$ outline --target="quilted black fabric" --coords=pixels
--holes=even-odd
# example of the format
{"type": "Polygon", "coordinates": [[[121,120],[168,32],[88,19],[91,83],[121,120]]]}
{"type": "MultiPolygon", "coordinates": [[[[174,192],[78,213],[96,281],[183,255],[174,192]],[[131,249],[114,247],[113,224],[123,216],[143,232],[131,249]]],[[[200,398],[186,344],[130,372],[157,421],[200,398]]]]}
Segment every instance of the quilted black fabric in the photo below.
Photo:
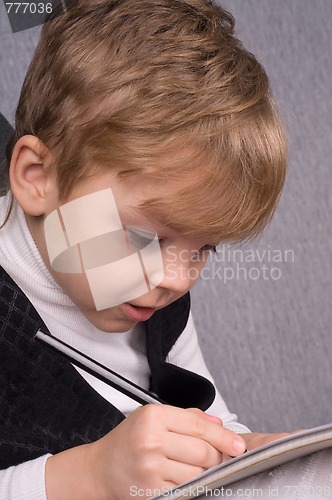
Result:
{"type": "Polygon", "coordinates": [[[170,305],[154,314],[147,323],[147,354],[152,376],[150,389],[157,394],[162,400],[183,408],[195,407],[205,410],[210,407],[215,397],[215,389],[212,383],[203,377],[197,374],[176,366],[169,363],[165,362],[167,355],[179,336],[186,326],[190,310],[190,296],[188,291],[188,293],[170,305]]]}
{"type": "Polygon", "coordinates": [[[5,157],[6,147],[8,142],[12,135],[14,130],[2,114],[0,112],[0,196],[4,195],[8,190],[9,186],[8,171],[7,165],[5,157]]]}
{"type": "Polygon", "coordinates": [[[39,328],[47,331],[35,310],[14,282],[2,270],[0,290],[0,418],[0,467],[4,468],[40,456],[46,452],[55,453],[74,446],[96,440],[114,428],[124,417],[121,412],[103,398],[91,388],[68,361],[34,341],[34,335],[39,328]]]}
{"type": "MultiPolygon", "coordinates": [[[[25,295],[4,270],[0,267],[0,468],[5,468],[37,457],[48,452],[54,454],[68,448],[97,440],[111,430],[124,419],[124,415],[110,403],[105,400],[87,384],[67,359],[34,340],[34,336],[38,329],[48,332],[38,314],[25,295]]],[[[204,409],[212,403],[214,396],[214,386],[206,379],[165,362],[165,358],[187,323],[190,305],[189,293],[166,308],[155,313],[150,320],[146,322],[148,358],[152,372],[151,389],[167,403],[183,407],[196,406],[204,409]]]]}
{"type": "Polygon", "coordinates": [[[0,159],[1,161],[4,157],[5,159],[5,154],[6,146],[13,132],[13,128],[12,127],[3,115],[0,112],[0,159]]]}

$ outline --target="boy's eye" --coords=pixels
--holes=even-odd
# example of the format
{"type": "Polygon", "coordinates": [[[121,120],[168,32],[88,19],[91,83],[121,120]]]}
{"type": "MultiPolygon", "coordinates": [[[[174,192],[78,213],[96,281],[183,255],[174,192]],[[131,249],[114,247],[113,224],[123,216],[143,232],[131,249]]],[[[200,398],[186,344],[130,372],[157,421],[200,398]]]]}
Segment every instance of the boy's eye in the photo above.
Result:
{"type": "Polygon", "coordinates": [[[128,226],[127,229],[128,240],[131,244],[137,248],[142,249],[149,245],[155,238],[156,235],[144,230],[143,228],[141,229],[135,228],[135,230],[131,229],[128,226]]]}
{"type": "Polygon", "coordinates": [[[213,253],[217,253],[217,249],[215,245],[210,245],[208,244],[204,246],[201,249],[201,251],[212,251],[213,253]]]}

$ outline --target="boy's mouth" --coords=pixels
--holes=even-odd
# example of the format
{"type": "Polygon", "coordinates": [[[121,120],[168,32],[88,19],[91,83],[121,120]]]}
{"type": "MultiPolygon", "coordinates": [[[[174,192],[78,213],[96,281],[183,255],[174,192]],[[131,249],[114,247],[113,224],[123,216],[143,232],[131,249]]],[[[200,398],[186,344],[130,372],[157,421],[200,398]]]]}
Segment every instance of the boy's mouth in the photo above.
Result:
{"type": "Polygon", "coordinates": [[[155,308],[145,307],[135,306],[129,303],[124,303],[121,307],[125,315],[131,319],[135,321],[145,321],[149,319],[153,314],[156,310],[155,308]]]}

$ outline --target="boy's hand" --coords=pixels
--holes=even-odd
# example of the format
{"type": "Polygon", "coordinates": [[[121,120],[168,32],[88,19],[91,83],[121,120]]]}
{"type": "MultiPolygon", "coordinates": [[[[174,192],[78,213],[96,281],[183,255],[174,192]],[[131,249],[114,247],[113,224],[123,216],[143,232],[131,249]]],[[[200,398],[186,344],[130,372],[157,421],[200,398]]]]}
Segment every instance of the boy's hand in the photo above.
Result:
{"type": "MultiPolygon", "coordinates": [[[[246,448],[248,451],[267,444],[292,434],[295,434],[303,430],[298,430],[290,432],[272,434],[270,433],[244,433],[240,436],[245,440],[246,448]]],[[[229,455],[224,454],[223,461],[224,462],[234,457],[229,455]]]]}
{"type": "Polygon", "coordinates": [[[105,436],[96,442],[69,450],[49,458],[47,462],[46,477],[48,500],[80,498],[80,500],[90,499],[107,500],[125,500],[137,496],[143,499],[153,495],[153,489],[162,492],[190,479],[201,473],[207,468],[222,462],[223,453],[234,456],[242,453],[246,446],[244,440],[233,432],[224,428],[220,419],[207,415],[196,409],[181,409],[165,405],[148,405],[138,409],[105,436]],[[74,486],[74,477],[80,478],[77,485],[80,489],[75,493],[63,487],[58,497],[58,483],[55,479],[57,475],[62,482],[59,475],[64,469],[64,461],[68,460],[66,475],[72,474],[70,486],[74,486]],[[78,466],[80,470],[76,471],[70,454],[77,454],[81,450],[78,466]],[[239,441],[239,447],[234,446],[235,441],[239,441]]]}
{"type": "Polygon", "coordinates": [[[240,448],[235,450],[233,442],[239,437],[234,433],[224,428],[219,418],[209,416],[198,410],[192,409],[186,410],[164,405],[148,405],[137,410],[105,437],[94,444],[94,464],[99,463],[95,468],[95,472],[99,478],[99,483],[104,486],[103,498],[110,500],[122,500],[131,498],[130,492],[140,491],[151,497],[151,489],[171,488],[194,477],[202,472],[207,468],[222,462],[222,452],[237,455],[245,449],[245,442],[240,438],[240,448]]]}
{"type": "Polygon", "coordinates": [[[303,431],[301,430],[297,430],[290,432],[273,434],[265,433],[253,433],[241,434],[246,443],[247,450],[251,450],[260,446],[262,446],[271,442],[282,438],[303,431]]]}

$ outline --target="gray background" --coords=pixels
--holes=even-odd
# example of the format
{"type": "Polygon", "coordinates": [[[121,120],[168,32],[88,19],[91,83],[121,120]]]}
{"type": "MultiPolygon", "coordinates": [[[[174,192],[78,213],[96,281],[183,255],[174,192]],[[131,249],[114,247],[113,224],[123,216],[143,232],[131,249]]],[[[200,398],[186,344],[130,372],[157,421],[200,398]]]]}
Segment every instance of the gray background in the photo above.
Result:
{"type": "MultiPolygon", "coordinates": [[[[331,256],[332,244],[330,218],[332,199],[331,195],[332,117],[331,86],[332,64],[332,0],[225,0],[221,3],[234,14],[237,21],[237,32],[247,48],[256,54],[267,70],[287,127],[290,146],[290,161],[288,178],[275,218],[258,242],[240,247],[242,258],[249,258],[249,250],[256,252],[252,262],[241,262],[241,255],[221,246],[218,261],[210,261],[207,273],[192,291],[194,317],[205,357],[218,386],[232,411],[238,413],[240,421],[257,431],[280,431],[319,425],[331,421],[332,397],[331,278],[331,256]],[[274,262],[279,255],[284,262],[274,262]],[[234,272],[234,279],[224,280],[234,272]]],[[[12,124],[21,83],[37,42],[39,29],[35,27],[13,35],[3,5],[0,1],[0,110],[12,124]]]]}

